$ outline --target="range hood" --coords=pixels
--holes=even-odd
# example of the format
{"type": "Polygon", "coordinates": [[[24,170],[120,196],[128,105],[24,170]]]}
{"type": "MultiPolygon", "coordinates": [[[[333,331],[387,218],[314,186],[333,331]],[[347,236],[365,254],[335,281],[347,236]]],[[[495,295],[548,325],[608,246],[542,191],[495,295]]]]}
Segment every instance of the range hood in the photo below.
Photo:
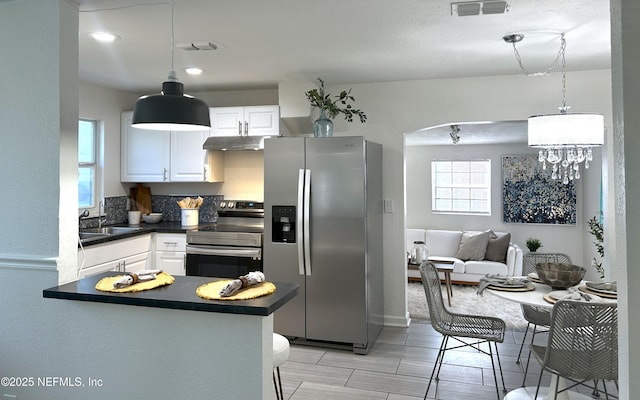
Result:
{"type": "Polygon", "coordinates": [[[311,110],[311,106],[304,93],[318,86],[311,82],[283,82],[278,84],[278,101],[280,108],[280,118],[290,135],[294,135],[309,134],[313,133],[311,110]]]}
{"type": "Polygon", "coordinates": [[[226,150],[230,151],[249,150],[262,150],[264,147],[264,139],[272,136],[232,136],[228,137],[212,136],[207,138],[203,145],[203,149],[208,150],[226,150]]]}

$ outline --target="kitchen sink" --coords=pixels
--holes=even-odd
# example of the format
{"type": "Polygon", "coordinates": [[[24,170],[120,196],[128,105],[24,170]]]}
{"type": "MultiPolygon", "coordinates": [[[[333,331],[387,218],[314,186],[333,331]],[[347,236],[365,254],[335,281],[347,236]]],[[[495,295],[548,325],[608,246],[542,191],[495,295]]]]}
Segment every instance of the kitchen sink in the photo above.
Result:
{"type": "Polygon", "coordinates": [[[125,233],[141,230],[143,227],[125,227],[107,226],[109,227],[93,228],[84,228],[79,231],[82,233],[94,233],[106,235],[125,233]]]}
{"type": "Polygon", "coordinates": [[[90,239],[95,238],[109,236],[106,234],[94,232],[81,232],[83,231],[79,232],[79,236],[81,240],[86,239],[90,239]]]}
{"type": "Polygon", "coordinates": [[[110,227],[92,228],[86,228],[80,229],[79,233],[80,239],[87,239],[108,236],[127,233],[137,231],[143,229],[140,227],[122,227],[108,226],[110,227]]]}

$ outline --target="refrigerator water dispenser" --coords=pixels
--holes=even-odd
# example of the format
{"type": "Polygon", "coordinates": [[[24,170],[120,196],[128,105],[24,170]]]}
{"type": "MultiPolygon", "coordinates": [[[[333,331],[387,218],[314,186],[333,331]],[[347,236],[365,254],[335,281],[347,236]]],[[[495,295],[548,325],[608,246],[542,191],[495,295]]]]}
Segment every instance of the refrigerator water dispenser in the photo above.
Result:
{"type": "Polygon", "coordinates": [[[273,218],[272,229],[272,241],[275,243],[296,243],[296,206],[272,206],[272,213],[273,218]]]}

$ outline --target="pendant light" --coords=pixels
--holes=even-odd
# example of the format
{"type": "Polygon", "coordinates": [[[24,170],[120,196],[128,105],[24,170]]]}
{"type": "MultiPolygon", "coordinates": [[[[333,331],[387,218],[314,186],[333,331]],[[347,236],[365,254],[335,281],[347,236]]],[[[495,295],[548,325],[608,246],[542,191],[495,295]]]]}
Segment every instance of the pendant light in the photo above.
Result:
{"type": "Polygon", "coordinates": [[[174,68],[174,2],[171,0],[171,70],[168,75],[168,79],[162,85],[162,91],[158,94],[141,96],[135,103],[132,121],[132,127],[144,129],[171,131],[198,131],[210,129],[209,107],[205,102],[194,97],[184,94],[184,85],[177,80],[174,68]]]}
{"type": "Polygon", "coordinates": [[[557,114],[536,115],[528,118],[528,145],[535,148],[539,148],[538,158],[546,171],[548,162],[552,165],[551,179],[560,179],[565,185],[575,179],[580,179],[580,165],[584,162],[585,169],[589,169],[589,163],[592,159],[592,148],[601,146],[604,142],[604,118],[602,114],[584,113],[569,113],[570,106],[566,105],[566,67],[565,54],[566,42],[563,33],[561,37],[561,46],[554,62],[547,69],[545,73],[530,74],[524,66],[515,44],[525,37],[521,34],[503,36],[505,42],[513,44],[514,52],[521,69],[527,75],[546,75],[557,66],[558,61],[561,61],[562,82],[562,103],[557,114]]]}

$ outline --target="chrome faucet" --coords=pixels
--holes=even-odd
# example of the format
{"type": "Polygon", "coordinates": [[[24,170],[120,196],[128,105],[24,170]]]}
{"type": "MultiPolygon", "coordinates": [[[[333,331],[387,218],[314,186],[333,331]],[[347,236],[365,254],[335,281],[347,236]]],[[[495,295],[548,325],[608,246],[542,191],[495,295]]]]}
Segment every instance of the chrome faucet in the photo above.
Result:
{"type": "Polygon", "coordinates": [[[104,222],[106,222],[106,215],[103,216],[102,214],[104,206],[103,200],[99,202],[98,213],[98,227],[101,228],[102,228],[103,221],[104,222]]]}
{"type": "Polygon", "coordinates": [[[90,213],[89,214],[89,210],[85,209],[79,216],[79,224],[82,219],[89,217],[90,213]]]}

